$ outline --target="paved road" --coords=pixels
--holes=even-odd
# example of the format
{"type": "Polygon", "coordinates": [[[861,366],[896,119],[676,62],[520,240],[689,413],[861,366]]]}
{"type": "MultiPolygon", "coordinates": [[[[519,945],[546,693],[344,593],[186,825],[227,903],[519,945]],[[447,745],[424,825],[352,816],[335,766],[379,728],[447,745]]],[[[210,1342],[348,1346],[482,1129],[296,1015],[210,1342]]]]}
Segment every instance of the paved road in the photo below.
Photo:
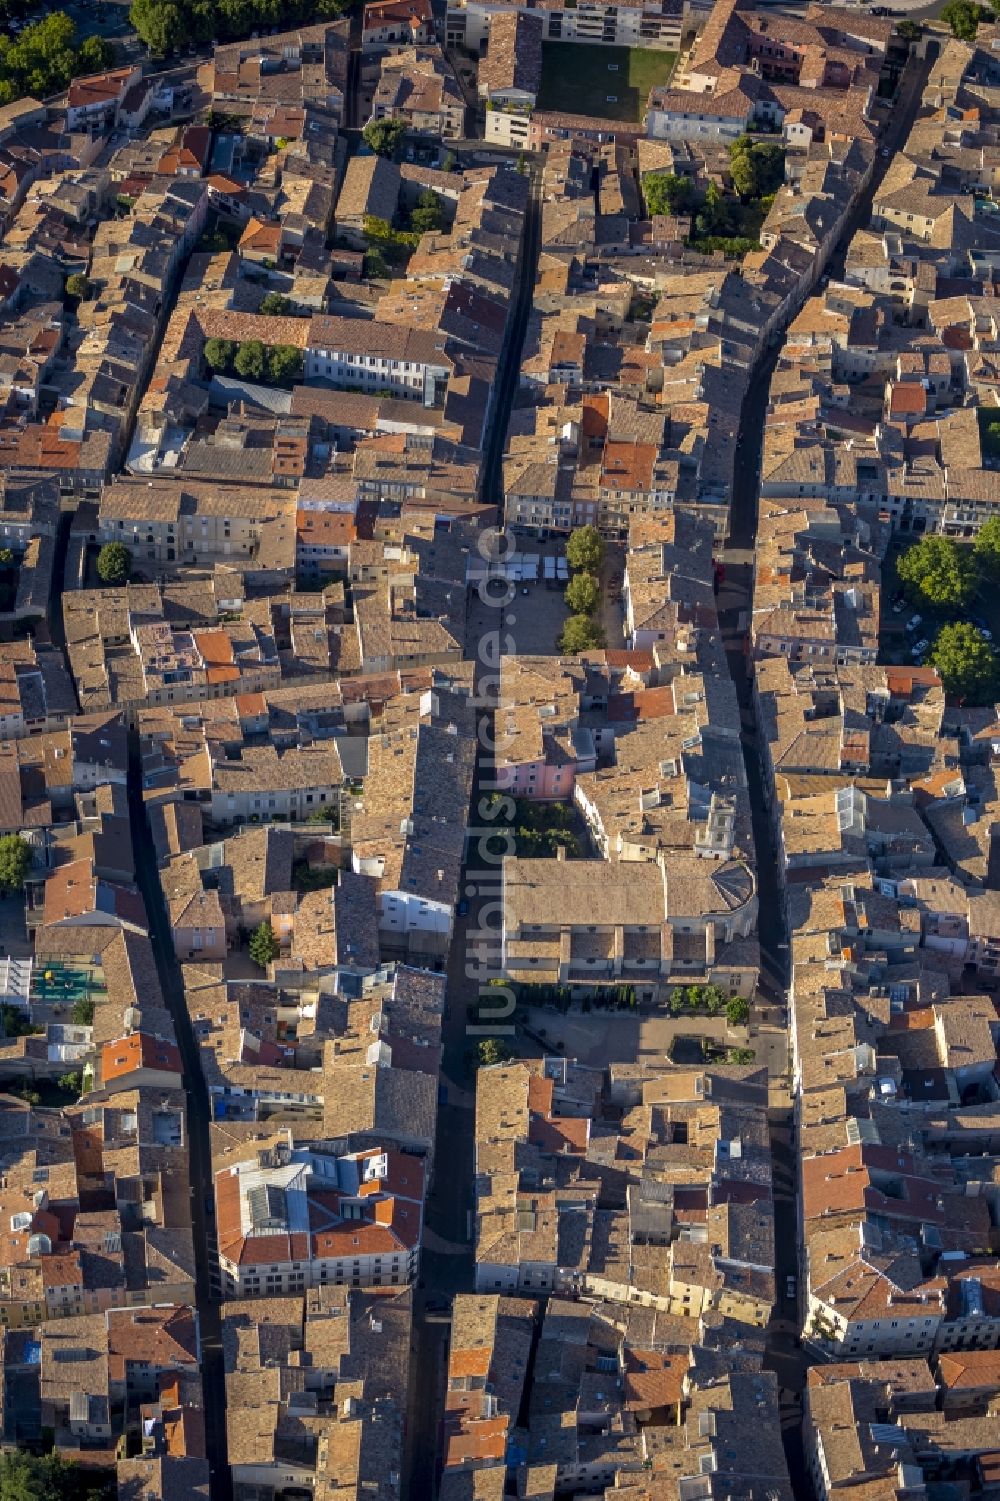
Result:
{"type": "Polygon", "coordinates": [[[539,247],[540,229],[539,182],[537,173],[532,171],[531,186],[521,251],[519,276],[510,328],[501,358],[490,428],[483,462],[483,498],[497,508],[498,516],[502,515],[503,497],[503,456],[507,427],[518,385],[521,353],[531,307],[539,247]]]}
{"type": "MultiPolygon", "coordinates": [[[[752,699],[749,651],[749,624],[752,593],[752,558],[756,538],[758,481],[770,381],[779,353],[778,344],[763,355],[750,380],[741,413],[739,441],[734,470],[726,580],[719,597],[720,618],[728,659],[740,702],[744,729],[743,748],[752,806],[760,904],[759,932],[766,971],[762,988],[765,999],[773,996],[786,980],[787,940],[781,908],[775,844],[767,815],[752,699]]],[[[906,136],[915,117],[931,62],[910,62],[902,80],[900,100],[885,139],[885,148],[891,153],[906,136]]],[[[829,265],[831,277],[843,276],[847,248],[853,235],[869,218],[873,197],[891,162],[879,155],[871,181],[852,213],[829,265]]]]}
{"type": "MultiPolygon", "coordinates": [[[[433,1315],[458,1293],[473,1289],[474,1123],[475,1054],[479,1038],[479,965],[487,960],[490,896],[480,890],[496,867],[489,864],[489,851],[477,836],[479,798],[492,787],[492,694],[480,647],[481,637],[499,628],[503,607],[481,610],[474,616],[480,624],[467,641],[467,654],[476,664],[476,688],[481,700],[480,735],[464,881],[469,911],[457,918],[449,959],[443,1032],[442,1095],[438,1107],[435,1174],[426,1213],[429,1235],[422,1252],[420,1282],[414,1293],[414,1323],[405,1468],[408,1501],[427,1501],[436,1494],[447,1365],[448,1323],[433,1315]]],[[[521,353],[533,291],[539,240],[537,185],[533,177],[511,324],[500,365],[483,464],[483,496],[500,511],[503,503],[502,464],[506,432],[517,387],[521,353]]]]}
{"type": "MultiPolygon", "coordinates": [[[[730,543],[726,550],[727,574],[719,599],[720,617],[730,668],[740,701],[744,759],[751,801],[760,907],[758,926],[762,955],[761,995],[756,1014],[771,1015],[787,1001],[790,953],[779,879],[776,843],[767,809],[757,727],[754,714],[749,639],[753,557],[757,526],[758,482],[770,382],[779,354],[778,345],[765,353],[750,379],[742,408],[731,505],[730,543]]],[[[785,1123],[772,1124],[772,1151],[775,1175],[777,1310],[769,1328],[766,1364],[777,1373],[786,1395],[782,1407],[784,1446],[796,1495],[808,1497],[812,1492],[803,1461],[798,1393],[804,1381],[806,1360],[796,1341],[796,1307],[786,1293],[787,1278],[798,1275],[797,1174],[785,1123]]],[[[910,60],[902,79],[899,99],[883,142],[891,154],[905,138],[916,115],[931,61],[910,60]]],[[[869,218],[873,197],[889,166],[890,158],[879,155],[871,181],[852,213],[828,268],[832,277],[842,276],[850,238],[869,218]]]]}
{"type": "Polygon", "coordinates": [[[164,904],[142,797],[141,770],[137,732],[129,732],[128,789],[130,824],[137,881],[144,899],[161,988],[172,1017],[182,1061],[187,1110],[187,1128],[190,1166],[192,1227],[196,1265],[197,1308],[201,1333],[207,1452],[211,1475],[210,1501],[232,1501],[232,1485],[228,1464],[220,1306],[213,1293],[213,1278],[216,1271],[214,1252],[214,1224],[205,1209],[212,1187],[208,1096],[164,904]]]}

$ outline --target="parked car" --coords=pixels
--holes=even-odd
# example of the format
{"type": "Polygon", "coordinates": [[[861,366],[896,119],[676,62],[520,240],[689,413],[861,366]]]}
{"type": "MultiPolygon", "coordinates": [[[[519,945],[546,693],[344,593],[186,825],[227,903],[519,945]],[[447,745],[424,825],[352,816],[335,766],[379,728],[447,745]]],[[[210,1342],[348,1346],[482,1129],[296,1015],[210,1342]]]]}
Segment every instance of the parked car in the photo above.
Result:
{"type": "Polygon", "coordinates": [[[913,632],[922,624],[922,618],[919,614],[915,614],[907,623],[906,628],[908,632],[913,632]]]}
{"type": "Polygon", "coordinates": [[[787,1275],[785,1284],[786,1296],[790,1301],[795,1299],[797,1283],[795,1275],[787,1275]]]}
{"type": "Polygon", "coordinates": [[[913,647],[911,653],[913,657],[922,657],[924,653],[929,647],[930,643],[926,638],[921,638],[913,647]]]}

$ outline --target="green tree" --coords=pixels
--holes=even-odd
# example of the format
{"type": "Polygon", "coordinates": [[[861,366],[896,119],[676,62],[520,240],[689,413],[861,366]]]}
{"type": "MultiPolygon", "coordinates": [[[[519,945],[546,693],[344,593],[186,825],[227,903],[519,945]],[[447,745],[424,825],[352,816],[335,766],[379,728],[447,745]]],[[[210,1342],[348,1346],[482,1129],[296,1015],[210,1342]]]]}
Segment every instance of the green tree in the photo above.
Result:
{"type": "Polygon", "coordinates": [[[362,132],[365,142],[376,155],[392,159],[398,152],[406,133],[405,123],[398,119],[369,120],[362,132]]]}
{"type": "Polygon", "coordinates": [[[738,996],[733,996],[725,1005],[726,1022],[731,1026],[744,1025],[749,1022],[750,1014],[750,1006],[747,1000],[738,996]]]}
{"type": "Polygon", "coordinates": [[[123,543],[113,542],[104,545],[100,550],[96,564],[98,576],[105,585],[121,585],[128,582],[131,572],[131,555],[128,548],[123,543]]]}
{"type": "Polygon", "coordinates": [[[922,33],[922,28],[918,23],[907,17],[897,22],[896,29],[899,36],[908,43],[912,43],[918,40],[922,33]]]}
{"type": "Polygon", "coordinates": [[[757,196],[763,199],[772,198],[777,189],[785,182],[785,152],[783,146],[775,142],[758,141],[753,145],[752,155],[757,186],[757,196]]]}
{"type": "Polygon", "coordinates": [[[393,238],[393,230],[391,224],[384,218],[373,215],[364,215],[363,220],[363,231],[367,240],[375,242],[380,245],[389,244],[393,238]]]}
{"type": "Polygon", "coordinates": [[[39,1030],[32,1025],[26,1013],[16,1006],[8,1003],[3,1003],[0,1007],[0,1024],[4,1038],[13,1039],[34,1034],[39,1030]]]}
{"type": "Polygon", "coordinates": [[[974,558],[981,572],[991,579],[1000,579],[1000,517],[990,517],[980,529],[973,544],[974,558]]]}
{"type": "Polygon", "coordinates": [[[116,61],[117,53],[115,45],[107,39],[95,34],[86,38],[81,44],[77,52],[75,70],[78,75],[96,74],[113,67],[116,61]]]}
{"type": "Polygon", "coordinates": [[[907,593],[918,605],[957,610],[968,603],[974,586],[975,571],[970,554],[946,537],[931,535],[912,546],[897,561],[897,574],[907,593]]]}
{"type": "Polygon", "coordinates": [[[68,1092],[77,1096],[81,1095],[82,1089],[82,1073],[73,1071],[60,1076],[58,1081],[59,1087],[68,1092]]]}
{"type": "MultiPolygon", "coordinates": [[[[22,1450],[0,1454],[0,1501],[76,1501],[80,1498],[88,1498],[91,1494],[83,1480],[85,1473],[73,1465],[66,1464],[57,1454],[34,1455],[22,1450]]],[[[37,1092],[21,1089],[21,1097],[37,1103],[37,1092]]]]}
{"type": "Polygon", "coordinates": [[[241,377],[250,381],[259,381],[263,378],[265,370],[265,349],[261,340],[251,339],[241,343],[234,359],[234,368],[241,377]]]}
{"type": "Polygon", "coordinates": [[[727,998],[726,994],[718,985],[708,984],[703,989],[703,1002],[710,1016],[716,1016],[726,1009],[727,998]]]}
{"type": "Polygon", "coordinates": [[[982,7],[970,0],[949,0],[940,13],[940,18],[950,29],[954,37],[969,42],[974,41],[982,14],[982,7]]]}
{"type": "Polygon", "coordinates": [[[56,11],[42,20],[24,29],[15,41],[10,42],[0,55],[0,73],[14,82],[16,94],[26,92],[42,96],[61,90],[67,86],[75,71],[76,55],[74,48],[75,24],[63,11],[56,11]]]}
{"type": "Polygon", "coordinates": [[[988,702],[993,694],[996,678],[996,658],[990,645],[979,630],[967,622],[954,622],[944,626],[939,633],[932,650],[930,660],[940,673],[943,684],[948,693],[970,703],[988,702]]]}
{"type": "Polygon", "coordinates": [[[289,384],[302,379],[303,371],[303,355],[301,350],[292,345],[279,344],[269,347],[267,354],[267,367],[270,380],[276,385],[289,384]]]}
{"type": "Polygon", "coordinates": [[[688,177],[665,172],[654,172],[646,175],[642,180],[642,188],[649,216],[687,213],[694,205],[696,194],[693,182],[688,177]]]}
{"type": "Polygon", "coordinates": [[[723,193],[715,182],[710,182],[706,190],[700,211],[696,214],[695,227],[696,235],[700,238],[723,234],[728,226],[728,212],[723,193]]]}
{"type": "Polygon", "coordinates": [[[741,198],[749,198],[758,196],[759,188],[752,142],[747,136],[741,136],[729,146],[730,171],[734,188],[741,198]]]}
{"type": "Polygon", "coordinates": [[[574,530],[567,539],[566,554],[569,565],[572,569],[596,574],[599,570],[604,556],[604,542],[596,527],[588,525],[574,530]]]}
{"type": "Polygon", "coordinates": [[[217,0],[217,18],[220,31],[227,37],[235,37],[248,32],[259,20],[254,0],[217,0]]]}
{"type": "Polygon", "coordinates": [[[182,44],[187,32],[185,16],[180,5],[170,0],[133,0],[129,14],[131,23],[142,41],[152,53],[162,55],[172,52],[182,44]]]}
{"type": "Polygon", "coordinates": [[[207,339],[203,348],[203,358],[205,363],[210,369],[219,370],[226,370],[231,366],[236,355],[238,346],[234,341],[216,337],[207,339]]]}
{"type": "Polygon", "coordinates": [[[600,591],[597,579],[591,573],[581,572],[573,576],[566,588],[565,597],[568,608],[575,614],[590,615],[596,610],[600,597],[600,591]]]}
{"type": "Polygon", "coordinates": [[[74,1024],[82,1026],[89,1026],[93,1024],[95,1009],[95,1003],[88,998],[81,998],[74,1002],[71,1012],[71,1019],[74,1024]]]}
{"type": "Polygon", "coordinates": [[[187,13],[188,30],[193,41],[203,44],[213,40],[215,34],[216,18],[213,0],[194,0],[189,5],[187,13]]]}
{"type": "Polygon", "coordinates": [[[83,273],[78,272],[72,274],[67,278],[65,286],[66,292],[70,297],[85,300],[90,295],[91,285],[87,276],[83,273]]]}
{"type": "Polygon", "coordinates": [[[274,291],[267,293],[262,300],[259,311],[263,314],[268,315],[287,316],[293,314],[293,302],[286,296],[274,291]]]}
{"type": "Polygon", "coordinates": [[[505,1062],[510,1056],[509,1049],[496,1038],[490,1037],[481,1040],[478,1045],[478,1051],[479,1065],[483,1067],[491,1066],[505,1062]]]}
{"type": "Polygon", "coordinates": [[[0,835],[0,893],[6,894],[20,889],[23,885],[31,863],[31,846],[17,834],[0,835]]]}
{"type": "Polygon", "coordinates": [[[414,231],[420,233],[436,232],[443,227],[444,218],[442,201],[432,189],[426,189],[420,194],[417,204],[412,211],[410,217],[411,226],[414,231]]]}
{"type": "Polygon", "coordinates": [[[265,920],[260,923],[251,936],[248,947],[251,959],[262,969],[266,969],[279,952],[279,945],[271,923],[265,920]]]}
{"type": "Polygon", "coordinates": [[[577,654],[603,645],[604,639],[603,632],[590,616],[577,614],[569,617],[564,625],[559,641],[559,651],[569,655],[577,654]]]}
{"type": "Polygon", "coordinates": [[[14,553],[12,549],[8,547],[2,547],[0,550],[0,568],[6,568],[11,566],[14,561],[14,553]]]}
{"type": "Polygon", "coordinates": [[[729,148],[730,169],[735,190],[742,199],[763,199],[773,194],[784,181],[785,152],[782,146],[775,142],[755,142],[745,134],[732,143],[729,148]]]}
{"type": "Polygon", "coordinates": [[[371,280],[387,280],[391,278],[390,268],[383,254],[378,249],[371,249],[365,252],[363,259],[363,269],[365,277],[371,280]]]}

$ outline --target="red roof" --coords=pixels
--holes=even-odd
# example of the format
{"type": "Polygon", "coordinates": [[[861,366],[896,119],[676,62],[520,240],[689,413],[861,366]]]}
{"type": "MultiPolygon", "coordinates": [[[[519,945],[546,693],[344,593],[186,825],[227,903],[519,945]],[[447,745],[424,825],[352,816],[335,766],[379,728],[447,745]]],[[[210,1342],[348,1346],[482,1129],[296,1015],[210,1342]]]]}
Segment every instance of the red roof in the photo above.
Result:
{"type": "Polygon", "coordinates": [[[70,86],[67,97],[69,107],[81,107],[111,102],[121,95],[132,73],[132,68],[124,68],[100,74],[74,79],[70,86]]]}
{"type": "Polygon", "coordinates": [[[138,1032],[106,1044],[102,1047],[102,1079],[106,1082],[126,1076],[141,1069],[145,1069],[181,1075],[182,1069],[179,1050],[174,1043],[145,1033],[138,1032]]]}

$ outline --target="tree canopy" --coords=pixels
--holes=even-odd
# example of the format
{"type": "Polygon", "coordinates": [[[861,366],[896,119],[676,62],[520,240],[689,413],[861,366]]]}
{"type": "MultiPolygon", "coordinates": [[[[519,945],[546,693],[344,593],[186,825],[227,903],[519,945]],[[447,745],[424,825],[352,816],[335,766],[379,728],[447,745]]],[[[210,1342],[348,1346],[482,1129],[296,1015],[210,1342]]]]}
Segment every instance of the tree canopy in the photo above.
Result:
{"type": "Polygon", "coordinates": [[[996,657],[989,643],[978,629],[967,622],[958,621],[945,625],[939,633],[930,655],[930,660],[940,673],[943,684],[948,693],[970,703],[987,702],[993,695],[996,679],[996,657]]]}
{"type": "Polygon", "coordinates": [[[267,369],[270,380],[276,385],[289,384],[301,378],[304,364],[302,351],[294,345],[279,344],[267,348],[267,369]]]}
{"type": "Polygon", "coordinates": [[[253,30],[265,27],[287,28],[294,25],[335,19],[347,10],[347,0],[133,0],[129,18],[144,44],[153,52],[161,55],[175,50],[187,41],[206,43],[213,40],[225,41],[250,35],[253,30]]]}
{"type": "Polygon", "coordinates": [[[697,196],[692,180],[688,177],[665,172],[654,172],[646,175],[642,180],[642,188],[649,216],[684,214],[693,207],[697,196]]]}
{"type": "Polygon", "coordinates": [[[395,156],[406,133],[406,125],[402,120],[389,118],[380,120],[371,120],[365,126],[362,133],[365,141],[375,154],[388,158],[395,156]]]}
{"type": "Polygon", "coordinates": [[[212,370],[225,371],[233,370],[244,379],[256,382],[267,381],[276,385],[289,385],[302,378],[304,363],[302,351],[296,345],[282,344],[267,345],[258,339],[247,340],[240,344],[221,338],[208,339],[203,348],[203,357],[206,365],[212,370]]]}
{"type": "Polygon", "coordinates": [[[729,146],[730,169],[734,188],[741,198],[756,198],[767,197],[777,191],[784,181],[784,148],[776,142],[755,142],[744,134],[729,146]]]}
{"type": "Polygon", "coordinates": [[[75,71],[78,76],[106,71],[114,65],[117,57],[117,50],[113,42],[96,34],[94,34],[84,39],[77,52],[75,71]]]}
{"type": "Polygon", "coordinates": [[[162,55],[173,51],[180,46],[186,34],[185,17],[182,7],[171,0],[133,0],[129,13],[131,23],[143,42],[151,52],[162,55]]]}
{"type": "Polygon", "coordinates": [[[480,1066],[488,1067],[503,1063],[511,1057],[510,1049],[495,1037],[482,1038],[478,1045],[478,1054],[480,1066]]]}
{"type": "Polygon", "coordinates": [[[989,9],[970,0],[949,0],[940,13],[940,18],[950,29],[953,36],[964,41],[974,41],[977,33],[979,22],[992,19],[992,13],[989,9]]]}
{"type": "Polygon", "coordinates": [[[110,1488],[107,1482],[82,1468],[65,1462],[56,1454],[37,1455],[22,1450],[3,1452],[0,1456],[0,1501],[95,1501],[99,1497],[109,1495],[110,1488]]]}
{"type": "Polygon", "coordinates": [[[420,195],[416,205],[410,214],[410,222],[413,230],[419,234],[439,231],[444,226],[444,218],[442,201],[432,189],[425,189],[420,195]]]}
{"type": "Polygon", "coordinates": [[[250,381],[261,381],[265,372],[265,347],[260,340],[250,339],[241,343],[234,359],[234,368],[241,377],[250,381]]]}
{"type": "Polygon", "coordinates": [[[102,582],[107,585],[121,585],[127,583],[131,573],[131,555],[128,548],[123,543],[113,542],[104,545],[100,550],[97,560],[97,573],[102,582]]]}
{"type": "Polygon", "coordinates": [[[8,834],[0,837],[0,891],[5,894],[20,889],[23,885],[31,862],[31,847],[17,834],[8,834]]]}
{"type": "Polygon", "coordinates": [[[19,35],[0,35],[0,106],[26,94],[44,97],[65,89],[78,69],[74,45],[76,29],[70,17],[62,11],[56,11],[41,20],[24,28],[19,35]]]}
{"type": "Polygon", "coordinates": [[[933,535],[925,537],[906,551],[897,561],[897,574],[906,592],[918,605],[948,609],[959,609],[969,602],[975,582],[975,570],[970,554],[948,538],[933,535]]]}
{"type": "Polygon", "coordinates": [[[211,369],[220,370],[228,369],[232,364],[237,351],[237,344],[231,340],[214,337],[208,339],[203,346],[203,357],[205,362],[211,369]]]}
{"type": "Polygon", "coordinates": [[[83,300],[88,297],[91,289],[89,280],[84,273],[76,272],[67,277],[66,284],[66,292],[71,297],[83,300]]]}
{"type": "Polygon", "coordinates": [[[600,597],[599,581],[589,572],[581,572],[574,575],[567,586],[565,596],[567,606],[574,614],[591,615],[596,610],[600,597]]]}
{"type": "Polygon", "coordinates": [[[595,573],[600,569],[604,554],[604,542],[596,526],[586,525],[571,532],[566,545],[566,556],[571,569],[595,573]]]}
{"type": "Polygon", "coordinates": [[[250,937],[248,948],[251,959],[262,969],[266,969],[279,952],[279,944],[270,922],[263,920],[250,937]]]}
{"type": "Polygon", "coordinates": [[[560,652],[572,655],[598,647],[603,645],[604,639],[603,631],[589,615],[576,614],[569,617],[565,623],[559,641],[560,652]]]}
{"type": "Polygon", "coordinates": [[[983,573],[995,579],[1000,579],[1000,517],[991,517],[981,527],[974,541],[973,552],[976,561],[983,573]]]}
{"type": "Polygon", "coordinates": [[[268,315],[286,316],[294,315],[294,306],[290,298],[280,293],[272,291],[267,293],[262,300],[259,311],[263,314],[268,315]]]}

